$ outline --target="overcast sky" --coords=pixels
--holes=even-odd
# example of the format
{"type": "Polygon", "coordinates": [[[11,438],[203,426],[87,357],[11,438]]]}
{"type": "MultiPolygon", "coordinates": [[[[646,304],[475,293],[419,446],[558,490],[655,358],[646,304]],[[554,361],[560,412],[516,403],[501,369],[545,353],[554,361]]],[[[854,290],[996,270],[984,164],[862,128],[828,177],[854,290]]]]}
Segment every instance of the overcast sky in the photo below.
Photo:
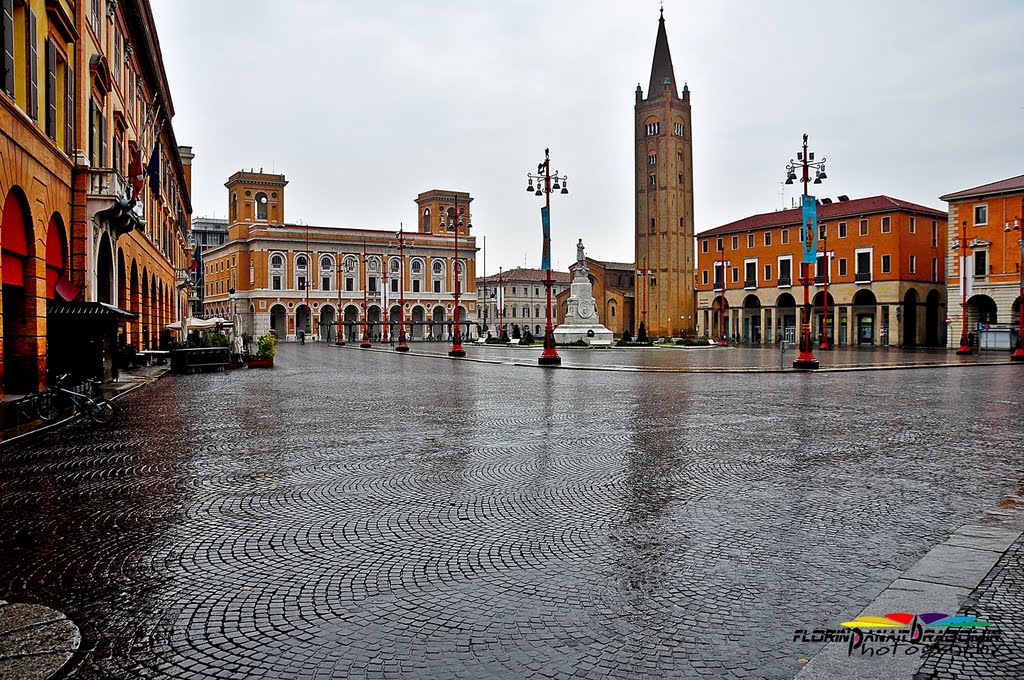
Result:
{"type": "MultiPolygon", "coordinates": [[[[255,168],[287,175],[286,221],[317,225],[388,229],[416,226],[415,195],[434,188],[470,191],[475,235],[487,237],[486,269],[540,266],[540,207],[543,200],[526,192],[527,177],[550,147],[554,168],[569,176],[570,195],[552,197],[553,259],[562,270],[575,259],[575,242],[582,237],[589,256],[614,262],[634,259],[633,109],[636,84],[648,87],[660,3],[654,0],[152,0],[175,110],[174,126],[179,143],[195,148],[192,195],[195,216],[226,217],[226,178],[236,170],[255,168]]],[[[819,197],[888,195],[945,210],[939,195],[1024,173],[1024,3],[1017,0],[860,0],[853,2],[665,0],[665,18],[676,78],[691,88],[696,231],[788,206],[800,188],[782,186],[787,161],[795,156],[805,131],[818,159],[827,158],[828,180],[816,190],[819,197]]]]}

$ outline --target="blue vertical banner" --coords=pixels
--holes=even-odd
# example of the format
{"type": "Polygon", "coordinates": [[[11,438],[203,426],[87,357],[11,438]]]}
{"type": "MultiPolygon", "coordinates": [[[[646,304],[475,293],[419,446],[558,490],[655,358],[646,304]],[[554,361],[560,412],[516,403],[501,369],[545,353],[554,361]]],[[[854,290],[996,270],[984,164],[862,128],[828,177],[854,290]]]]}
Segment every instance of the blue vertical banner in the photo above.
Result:
{"type": "Polygon", "coordinates": [[[817,221],[817,203],[815,197],[807,195],[802,195],[802,227],[803,233],[803,263],[810,265],[816,264],[818,255],[817,238],[818,234],[817,221]]]}
{"type": "Polygon", "coordinates": [[[541,208],[542,218],[543,241],[541,269],[548,270],[551,268],[550,263],[550,212],[548,205],[541,208]]]}

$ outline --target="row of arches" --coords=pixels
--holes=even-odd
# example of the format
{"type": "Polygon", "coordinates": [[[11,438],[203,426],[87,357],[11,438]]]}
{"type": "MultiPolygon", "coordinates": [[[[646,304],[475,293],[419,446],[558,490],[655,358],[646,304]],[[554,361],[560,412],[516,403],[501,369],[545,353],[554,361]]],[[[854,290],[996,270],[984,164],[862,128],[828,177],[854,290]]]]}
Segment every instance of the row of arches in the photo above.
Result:
{"type": "Polygon", "coordinates": [[[2,282],[2,362],[4,394],[28,392],[38,389],[44,383],[46,343],[44,320],[47,314],[47,301],[55,298],[58,284],[67,276],[69,264],[69,237],[65,220],[58,211],[50,214],[43,232],[39,234],[26,194],[20,186],[15,185],[5,194],[0,215],[0,278],[2,282]]]}
{"type": "MultiPolygon", "coordinates": [[[[136,319],[124,322],[122,341],[141,349],[163,347],[169,340],[163,329],[176,318],[178,296],[166,267],[158,269],[148,262],[144,254],[129,256],[107,229],[97,229],[76,256],[79,267],[85,270],[87,291],[83,292],[71,282],[70,227],[60,212],[54,211],[44,222],[33,217],[27,193],[16,184],[7,192],[0,207],[0,279],[2,283],[2,386],[4,394],[18,394],[33,391],[45,386],[50,362],[63,351],[54,344],[76,348],[58,336],[47,338],[47,332],[68,334],[66,302],[79,302],[83,298],[121,308],[136,315],[136,319]]],[[[82,322],[69,326],[77,336],[77,352],[83,352],[102,339],[93,335],[96,324],[82,322]]],[[[110,337],[114,336],[116,320],[108,325],[110,337]]]]}
{"type": "MultiPolygon", "coordinates": [[[[881,303],[872,290],[865,288],[856,292],[851,299],[837,303],[833,295],[818,291],[812,299],[812,337],[823,338],[826,332],[832,345],[881,345],[898,344],[905,347],[939,347],[945,344],[945,311],[941,293],[933,288],[924,297],[914,288],[907,290],[901,300],[895,303],[881,303]]],[[[784,340],[795,341],[799,332],[803,305],[790,292],[780,294],[770,305],[764,305],[756,294],[746,295],[738,307],[731,306],[721,295],[715,297],[709,309],[703,310],[703,335],[710,338],[723,336],[735,342],[765,344],[784,340]]]]}
{"type": "MultiPolygon", "coordinates": [[[[376,338],[390,337],[398,332],[399,324],[403,321],[399,304],[392,305],[388,310],[386,320],[384,309],[376,304],[370,305],[364,318],[358,305],[350,304],[343,307],[340,314],[333,305],[326,304],[314,311],[304,304],[299,304],[291,311],[282,303],[274,303],[265,315],[257,315],[251,304],[245,318],[241,319],[242,332],[256,336],[271,330],[281,339],[294,339],[300,330],[309,335],[316,335],[325,340],[336,340],[339,327],[349,341],[361,338],[364,322],[371,326],[371,335],[376,338]]],[[[429,309],[423,305],[415,304],[406,312],[404,319],[407,334],[414,340],[439,340],[451,337],[455,314],[442,305],[436,305],[429,309]]],[[[476,335],[475,323],[471,322],[467,308],[459,305],[459,325],[469,337],[476,335]]]]}

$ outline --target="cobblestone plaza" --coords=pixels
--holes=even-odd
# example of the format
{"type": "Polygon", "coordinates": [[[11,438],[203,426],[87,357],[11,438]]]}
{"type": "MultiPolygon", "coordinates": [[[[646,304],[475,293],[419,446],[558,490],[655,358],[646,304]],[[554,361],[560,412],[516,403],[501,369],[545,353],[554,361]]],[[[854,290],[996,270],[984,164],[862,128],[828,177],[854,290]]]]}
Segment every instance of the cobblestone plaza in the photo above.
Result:
{"type": "MultiPolygon", "coordinates": [[[[823,645],[793,640],[797,629],[835,628],[858,613],[931,547],[1020,489],[1021,370],[1008,364],[807,373],[554,370],[308,344],[280,346],[276,368],[163,378],[118,400],[120,415],[113,429],[99,431],[81,422],[0,448],[0,600],[41,604],[62,612],[81,629],[82,647],[71,663],[79,678],[647,677],[792,678],[823,645]]],[[[750,349],[753,365],[777,366],[777,355],[750,349]]],[[[651,365],[624,352],[606,364],[651,365]]],[[[744,350],[735,350],[728,362],[740,366],[744,350]]]]}

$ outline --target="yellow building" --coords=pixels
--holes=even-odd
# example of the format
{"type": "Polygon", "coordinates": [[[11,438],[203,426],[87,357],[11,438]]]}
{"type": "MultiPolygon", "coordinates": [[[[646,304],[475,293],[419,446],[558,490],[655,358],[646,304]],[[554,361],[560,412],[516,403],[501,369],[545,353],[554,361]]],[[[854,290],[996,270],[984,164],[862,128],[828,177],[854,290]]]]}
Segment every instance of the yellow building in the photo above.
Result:
{"type": "Polygon", "coordinates": [[[1,0],[0,42],[4,43],[0,103],[0,239],[2,243],[2,390],[5,395],[43,388],[49,373],[71,371],[82,376],[110,376],[114,370],[114,339],[121,322],[124,339],[140,347],[154,345],[164,324],[176,319],[185,297],[176,284],[187,267],[190,150],[178,148],[170,122],[173,107],[148,0],[114,2],[57,0],[1,0]],[[127,177],[131,156],[139,148],[147,165],[159,140],[154,167],[161,193],[145,188],[140,200],[133,201],[127,177]]]}
{"type": "Polygon", "coordinates": [[[417,196],[416,230],[401,231],[404,250],[399,248],[399,231],[328,227],[287,223],[284,202],[286,180],[284,175],[241,171],[232,175],[227,182],[229,209],[228,241],[223,245],[206,251],[204,261],[204,315],[235,319],[240,333],[259,337],[273,330],[283,340],[296,340],[300,330],[311,339],[336,341],[339,328],[345,340],[362,339],[366,322],[373,340],[394,337],[401,317],[411,339],[447,339],[451,335],[455,306],[455,249],[458,242],[460,294],[460,327],[472,337],[476,335],[475,238],[471,234],[469,193],[436,189],[417,196]]]}

